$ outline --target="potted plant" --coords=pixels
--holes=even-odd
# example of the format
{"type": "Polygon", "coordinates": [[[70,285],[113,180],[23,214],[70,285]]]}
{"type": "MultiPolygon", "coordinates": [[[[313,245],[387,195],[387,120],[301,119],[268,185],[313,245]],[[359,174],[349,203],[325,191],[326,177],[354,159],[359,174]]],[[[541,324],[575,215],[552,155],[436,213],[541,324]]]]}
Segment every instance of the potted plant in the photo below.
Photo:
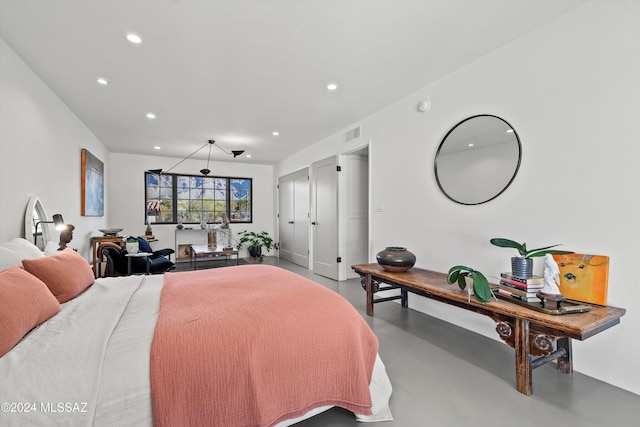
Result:
{"type": "Polygon", "coordinates": [[[532,276],[533,264],[532,258],[545,256],[547,254],[569,254],[573,253],[572,251],[554,250],[550,249],[559,246],[559,244],[532,249],[527,249],[526,243],[519,243],[510,239],[498,238],[491,238],[490,243],[499,247],[512,248],[517,250],[520,256],[511,257],[512,269],[512,273],[514,276],[526,278],[532,276]]]}
{"type": "Polygon", "coordinates": [[[262,246],[268,251],[279,248],[278,243],[274,242],[272,238],[269,236],[268,232],[264,231],[257,233],[252,231],[248,232],[246,230],[237,234],[242,234],[238,244],[237,249],[241,249],[244,244],[248,244],[249,253],[251,257],[258,258],[262,261],[264,256],[262,252],[262,246]]]}
{"type": "Polygon", "coordinates": [[[138,240],[134,237],[133,236],[129,236],[126,240],[126,244],[125,245],[128,254],[134,254],[138,253],[139,249],[139,244],[138,240]]]}
{"type": "Polygon", "coordinates": [[[447,280],[449,284],[457,283],[461,290],[463,290],[469,285],[468,293],[470,302],[470,295],[473,289],[474,296],[479,302],[484,303],[488,302],[493,294],[490,288],[487,278],[479,271],[466,266],[459,265],[450,268],[448,273],[447,280]],[[472,279],[472,284],[467,284],[467,279],[472,279]]]}

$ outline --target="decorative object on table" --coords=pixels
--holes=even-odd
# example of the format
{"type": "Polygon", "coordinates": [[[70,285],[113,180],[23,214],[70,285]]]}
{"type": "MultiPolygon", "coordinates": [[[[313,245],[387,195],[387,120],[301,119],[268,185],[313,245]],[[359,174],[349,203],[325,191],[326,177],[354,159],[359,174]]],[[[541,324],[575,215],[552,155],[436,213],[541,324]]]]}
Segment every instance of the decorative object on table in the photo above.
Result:
{"type": "Polygon", "coordinates": [[[52,221],[45,220],[41,220],[35,223],[34,234],[34,244],[37,244],[38,229],[39,225],[45,223],[43,224],[51,223],[55,225],[56,230],[64,230],[65,226],[65,224],[63,218],[61,214],[55,214],[54,213],[52,221]]]}
{"type": "Polygon", "coordinates": [[[104,236],[117,236],[119,232],[120,232],[124,229],[120,228],[109,228],[105,229],[98,229],[98,231],[102,232],[104,236]]]}
{"type": "Polygon", "coordinates": [[[145,237],[147,240],[154,239],[154,237],[152,229],[148,221],[146,223],[145,237]]]}
{"type": "Polygon", "coordinates": [[[527,249],[526,243],[519,243],[510,239],[498,238],[491,238],[490,243],[499,247],[512,248],[517,250],[520,256],[511,257],[512,273],[515,276],[525,278],[531,277],[533,274],[533,262],[532,258],[544,256],[547,254],[569,254],[573,253],[572,251],[554,250],[549,250],[551,248],[559,246],[559,244],[532,249],[527,249]]]}
{"type": "Polygon", "coordinates": [[[217,247],[216,236],[216,230],[213,228],[209,228],[207,231],[207,244],[208,248],[212,248],[212,249],[217,247]]]}
{"type": "Polygon", "coordinates": [[[104,216],[104,164],[86,149],[81,149],[81,216],[104,216]]]}
{"type": "Polygon", "coordinates": [[[544,285],[541,291],[542,294],[551,295],[561,295],[559,288],[560,279],[559,276],[560,271],[558,265],[553,258],[552,254],[545,254],[544,281],[544,285]]]}
{"type": "Polygon", "coordinates": [[[184,226],[180,221],[176,226],[176,228],[180,230],[184,228],[184,226]]]}
{"type": "Polygon", "coordinates": [[[208,229],[207,228],[207,224],[205,220],[202,220],[200,223],[200,228],[204,230],[208,229]]]}
{"type": "Polygon", "coordinates": [[[392,272],[405,272],[414,266],[416,261],[416,256],[405,247],[395,246],[389,246],[376,254],[376,260],[384,270],[392,272]]]}
{"type": "Polygon", "coordinates": [[[545,255],[544,278],[544,285],[541,291],[537,295],[541,301],[544,308],[554,310],[561,308],[561,305],[565,300],[558,287],[560,282],[559,273],[559,268],[557,264],[550,253],[545,255]]]}
{"type": "Polygon", "coordinates": [[[239,240],[237,247],[238,251],[247,242],[250,256],[254,258],[259,258],[262,262],[264,255],[262,252],[262,246],[268,251],[272,249],[278,249],[279,247],[278,243],[274,242],[273,240],[265,230],[258,233],[252,231],[250,232],[246,231],[239,232],[238,234],[243,236],[239,240]]]}
{"type": "Polygon", "coordinates": [[[190,259],[191,257],[191,245],[189,244],[179,244],[178,246],[177,259],[190,259]]]}
{"type": "Polygon", "coordinates": [[[176,167],[191,157],[199,151],[209,145],[209,151],[207,160],[207,164],[206,168],[201,169],[200,173],[205,176],[209,175],[211,171],[209,167],[211,148],[214,145],[226,154],[231,155],[235,158],[245,152],[242,150],[233,150],[229,152],[220,147],[220,145],[216,145],[215,140],[208,140],[206,143],[193,152],[173,166],[166,171],[164,171],[161,169],[150,169],[149,172],[158,175],[167,174],[176,167]]]}
{"type": "Polygon", "coordinates": [[[559,266],[559,274],[560,278],[559,287],[560,291],[565,298],[572,300],[601,305],[607,305],[608,278],[609,260],[609,256],[582,254],[565,254],[552,256],[559,266]]]}
{"type": "Polygon", "coordinates": [[[134,254],[138,253],[139,249],[139,244],[138,240],[134,237],[128,237],[126,241],[126,249],[129,254],[134,254]]]}
{"type": "Polygon", "coordinates": [[[544,278],[541,276],[534,276],[527,278],[521,278],[513,275],[509,272],[505,272],[500,274],[500,280],[497,291],[499,295],[503,296],[509,299],[513,299],[525,302],[534,303],[539,303],[540,301],[538,294],[544,286],[544,278]]]}
{"type": "Polygon", "coordinates": [[[73,230],[76,228],[71,224],[66,224],[66,228],[61,231],[60,236],[59,248],[58,249],[59,251],[63,250],[67,248],[67,244],[73,239],[73,230]]]}
{"type": "Polygon", "coordinates": [[[221,228],[225,228],[225,229],[229,227],[229,224],[230,222],[225,212],[222,212],[220,215],[221,224],[221,228]]]}
{"type": "Polygon", "coordinates": [[[548,310],[557,310],[561,308],[561,304],[567,300],[560,294],[545,294],[541,292],[537,294],[540,300],[543,307],[548,310]]]}
{"type": "Polygon", "coordinates": [[[492,296],[497,300],[490,287],[487,278],[479,271],[466,266],[459,265],[450,268],[447,277],[447,282],[450,284],[457,283],[461,290],[467,289],[468,301],[470,302],[471,293],[473,293],[475,297],[479,302],[484,303],[489,302],[492,296]],[[467,283],[467,279],[471,279],[473,283],[467,283]]]}

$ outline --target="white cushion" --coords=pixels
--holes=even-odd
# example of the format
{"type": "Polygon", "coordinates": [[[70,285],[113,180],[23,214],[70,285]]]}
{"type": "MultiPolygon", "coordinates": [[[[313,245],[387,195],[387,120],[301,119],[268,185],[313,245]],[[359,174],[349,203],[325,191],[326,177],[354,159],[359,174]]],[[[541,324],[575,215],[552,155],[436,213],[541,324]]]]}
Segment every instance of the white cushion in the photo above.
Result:
{"type": "Polygon", "coordinates": [[[0,244],[0,271],[16,265],[21,265],[23,259],[33,259],[45,256],[43,252],[35,245],[23,238],[14,238],[13,240],[0,244]]]}

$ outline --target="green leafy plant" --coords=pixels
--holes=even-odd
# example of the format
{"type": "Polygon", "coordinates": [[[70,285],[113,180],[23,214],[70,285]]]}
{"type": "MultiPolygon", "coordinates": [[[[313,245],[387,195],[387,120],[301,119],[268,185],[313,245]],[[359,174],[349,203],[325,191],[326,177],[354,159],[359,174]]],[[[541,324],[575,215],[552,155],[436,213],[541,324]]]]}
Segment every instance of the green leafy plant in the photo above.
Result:
{"type": "Polygon", "coordinates": [[[499,247],[512,248],[517,250],[520,258],[525,258],[541,257],[547,254],[569,254],[573,253],[572,251],[554,250],[549,249],[559,246],[559,244],[533,249],[527,249],[526,243],[519,243],[509,239],[499,238],[491,238],[490,243],[499,247]]]}
{"type": "Polygon", "coordinates": [[[473,290],[475,297],[479,302],[484,303],[488,302],[493,294],[490,288],[487,278],[479,271],[466,266],[459,265],[450,268],[448,273],[447,280],[449,284],[457,283],[461,290],[464,290],[467,286],[466,278],[470,276],[473,280],[473,290]]]}
{"type": "Polygon", "coordinates": [[[135,237],[131,236],[129,236],[126,240],[127,243],[137,243],[138,241],[135,237]]]}
{"type": "Polygon", "coordinates": [[[262,252],[262,247],[266,248],[268,251],[272,249],[278,249],[279,247],[278,243],[273,240],[265,230],[258,233],[252,231],[250,232],[245,230],[239,233],[241,237],[238,244],[237,249],[241,249],[246,243],[250,252],[257,255],[251,255],[259,258],[262,262],[264,256],[262,252]]]}

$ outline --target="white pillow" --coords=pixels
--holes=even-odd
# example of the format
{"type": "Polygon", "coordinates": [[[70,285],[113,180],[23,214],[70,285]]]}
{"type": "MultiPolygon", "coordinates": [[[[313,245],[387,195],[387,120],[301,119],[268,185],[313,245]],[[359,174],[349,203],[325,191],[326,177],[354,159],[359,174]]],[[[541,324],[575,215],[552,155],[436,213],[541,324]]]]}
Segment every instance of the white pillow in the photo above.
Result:
{"type": "Polygon", "coordinates": [[[44,257],[44,253],[36,246],[30,242],[22,238],[14,238],[13,240],[0,244],[0,271],[16,265],[21,265],[23,259],[32,259],[44,257]]]}

